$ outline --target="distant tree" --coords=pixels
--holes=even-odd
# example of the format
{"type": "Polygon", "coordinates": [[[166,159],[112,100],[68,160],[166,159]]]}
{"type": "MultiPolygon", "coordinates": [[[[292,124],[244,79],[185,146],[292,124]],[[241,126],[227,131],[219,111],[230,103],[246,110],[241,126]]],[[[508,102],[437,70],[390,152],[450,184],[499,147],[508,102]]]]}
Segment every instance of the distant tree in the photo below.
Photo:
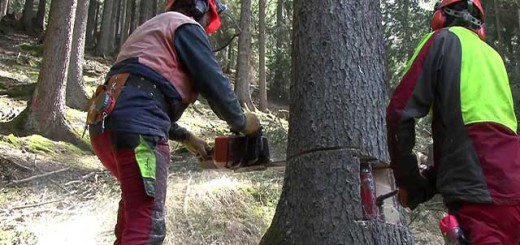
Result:
{"type": "Polygon", "coordinates": [[[36,16],[34,20],[34,26],[40,30],[43,30],[44,28],[45,23],[46,7],[46,0],[39,0],[38,6],[38,10],[36,16]]]}
{"type": "Polygon", "coordinates": [[[142,0],[141,2],[140,9],[139,24],[142,24],[153,16],[153,7],[154,1],[152,0],[142,0]]]}
{"type": "Polygon", "coordinates": [[[250,25],[251,23],[251,0],[242,0],[241,3],[240,26],[241,32],[239,37],[237,66],[235,86],[234,90],[239,100],[241,105],[248,108],[253,111],[256,110],[251,98],[250,85],[250,63],[251,41],[250,25]]]}
{"type": "Polygon", "coordinates": [[[91,47],[94,46],[95,39],[94,35],[97,24],[98,6],[98,0],[88,0],[90,1],[89,5],[88,16],[86,31],[86,38],[85,36],[86,41],[91,47]]]}
{"type": "Polygon", "coordinates": [[[23,27],[26,32],[31,33],[33,32],[33,24],[32,19],[34,16],[34,0],[26,0],[25,2],[23,11],[21,21],[23,27]]]}
{"type": "Polygon", "coordinates": [[[0,20],[7,14],[7,10],[9,2],[9,0],[1,0],[0,3],[0,20]]]}
{"type": "Polygon", "coordinates": [[[260,105],[260,111],[266,112],[268,108],[267,101],[267,93],[266,78],[265,45],[266,39],[265,41],[266,21],[266,0],[259,0],[259,33],[258,37],[259,57],[259,83],[260,105]]]}
{"type": "Polygon", "coordinates": [[[26,134],[37,133],[53,140],[67,141],[84,147],[88,146],[85,142],[81,141],[74,132],[65,117],[65,99],[66,81],[72,41],[73,27],[77,2],[76,0],[53,0],[51,3],[48,30],[48,34],[44,42],[44,50],[42,63],[37,84],[27,108],[15,119],[11,123],[18,128],[20,133],[26,134]]]}
{"type": "Polygon", "coordinates": [[[384,109],[386,105],[385,66],[383,36],[379,4],[379,0],[306,0],[294,2],[294,24],[292,58],[293,69],[291,85],[291,108],[286,170],[282,193],[271,225],[261,241],[261,245],[296,244],[353,244],[360,245],[413,244],[413,239],[406,226],[389,224],[374,220],[363,220],[360,192],[360,163],[371,160],[377,161],[384,165],[388,160],[384,122],[384,109]]]}
{"type": "Polygon", "coordinates": [[[111,43],[111,39],[112,33],[111,34],[112,26],[113,8],[113,4],[114,0],[104,0],[103,7],[103,13],[102,18],[100,35],[97,42],[96,49],[96,55],[103,56],[107,56],[112,52],[111,47],[112,47],[111,43]]]}
{"type": "Polygon", "coordinates": [[[83,71],[83,67],[85,44],[85,38],[87,22],[89,1],[87,0],[78,0],[74,25],[70,61],[68,71],[66,90],[66,105],[72,108],[85,111],[88,97],[84,86],[83,71]]]}

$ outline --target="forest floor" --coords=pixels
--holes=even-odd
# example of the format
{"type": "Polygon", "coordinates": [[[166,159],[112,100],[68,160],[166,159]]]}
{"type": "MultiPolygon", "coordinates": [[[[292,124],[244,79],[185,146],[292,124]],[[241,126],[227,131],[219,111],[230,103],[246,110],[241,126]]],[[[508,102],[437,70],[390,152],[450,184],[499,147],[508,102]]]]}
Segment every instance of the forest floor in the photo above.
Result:
{"type": "MultiPolygon", "coordinates": [[[[55,142],[38,135],[20,137],[15,134],[0,134],[0,245],[15,244],[110,244],[112,240],[120,189],[112,176],[104,169],[92,152],[84,151],[64,142],[55,142]]],[[[257,244],[271,222],[283,183],[283,171],[278,170],[244,173],[235,173],[224,171],[204,171],[200,169],[195,158],[191,156],[178,144],[171,142],[172,158],[168,180],[167,213],[167,236],[164,244],[220,244],[224,245],[257,244]]],[[[0,121],[9,121],[24,109],[37,80],[42,50],[36,39],[11,30],[0,30],[0,121]]],[[[217,135],[227,134],[226,124],[217,119],[206,104],[199,102],[187,110],[179,123],[209,141],[217,135]]],[[[271,153],[274,159],[284,159],[287,137],[288,122],[276,116],[278,110],[285,111],[286,107],[272,105],[272,113],[260,114],[271,145],[271,153]]],[[[427,215],[414,221],[412,228],[417,244],[442,244],[436,230],[437,216],[427,215]]],[[[91,91],[103,78],[109,67],[110,61],[87,56],[84,65],[84,75],[87,88],[91,91]]],[[[67,117],[78,133],[82,132],[85,113],[67,108],[67,117]]]]}

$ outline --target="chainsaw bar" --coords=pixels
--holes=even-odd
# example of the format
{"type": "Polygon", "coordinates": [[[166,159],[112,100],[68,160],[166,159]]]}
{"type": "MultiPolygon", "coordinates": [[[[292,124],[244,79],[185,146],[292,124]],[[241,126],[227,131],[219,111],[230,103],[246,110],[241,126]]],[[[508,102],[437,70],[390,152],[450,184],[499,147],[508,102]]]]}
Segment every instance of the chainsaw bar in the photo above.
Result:
{"type": "Polygon", "coordinates": [[[280,160],[278,161],[271,161],[267,163],[265,163],[254,165],[246,166],[242,166],[232,170],[236,173],[240,173],[256,171],[263,171],[268,169],[269,168],[273,168],[280,169],[285,168],[286,164],[286,160],[280,160]]]}

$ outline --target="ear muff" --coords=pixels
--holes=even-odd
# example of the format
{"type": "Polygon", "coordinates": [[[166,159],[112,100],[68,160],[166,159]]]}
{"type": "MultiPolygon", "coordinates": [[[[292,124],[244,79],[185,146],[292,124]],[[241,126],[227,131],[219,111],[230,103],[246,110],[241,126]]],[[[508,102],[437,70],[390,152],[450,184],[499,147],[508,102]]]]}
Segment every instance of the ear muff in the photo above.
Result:
{"type": "Polygon", "coordinates": [[[209,5],[207,1],[208,0],[195,0],[194,3],[193,13],[193,17],[197,20],[203,16],[203,15],[209,11],[209,5]]]}
{"type": "Polygon", "coordinates": [[[435,5],[434,12],[431,23],[431,28],[434,30],[438,30],[444,27],[446,19],[446,18],[445,14],[441,8],[441,1],[438,1],[435,5]]]}

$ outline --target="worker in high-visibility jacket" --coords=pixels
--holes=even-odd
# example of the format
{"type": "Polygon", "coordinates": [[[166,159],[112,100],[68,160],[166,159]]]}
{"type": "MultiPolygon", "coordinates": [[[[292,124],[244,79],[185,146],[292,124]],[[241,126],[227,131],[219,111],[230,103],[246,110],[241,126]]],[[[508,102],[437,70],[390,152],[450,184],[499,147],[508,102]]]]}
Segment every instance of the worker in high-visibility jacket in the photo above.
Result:
{"type": "Polygon", "coordinates": [[[407,66],[405,74],[391,97],[386,116],[391,164],[397,185],[400,189],[399,200],[402,205],[414,209],[437,193],[441,195],[450,213],[456,216],[462,229],[474,244],[518,245],[520,241],[520,138],[517,134],[517,123],[507,73],[501,56],[485,42],[484,13],[480,0],[445,0],[437,3],[431,25],[434,30],[423,38],[407,66]],[[412,149],[415,145],[415,120],[424,117],[431,111],[432,115],[432,133],[434,145],[434,166],[424,173],[420,171],[412,149]]]}

